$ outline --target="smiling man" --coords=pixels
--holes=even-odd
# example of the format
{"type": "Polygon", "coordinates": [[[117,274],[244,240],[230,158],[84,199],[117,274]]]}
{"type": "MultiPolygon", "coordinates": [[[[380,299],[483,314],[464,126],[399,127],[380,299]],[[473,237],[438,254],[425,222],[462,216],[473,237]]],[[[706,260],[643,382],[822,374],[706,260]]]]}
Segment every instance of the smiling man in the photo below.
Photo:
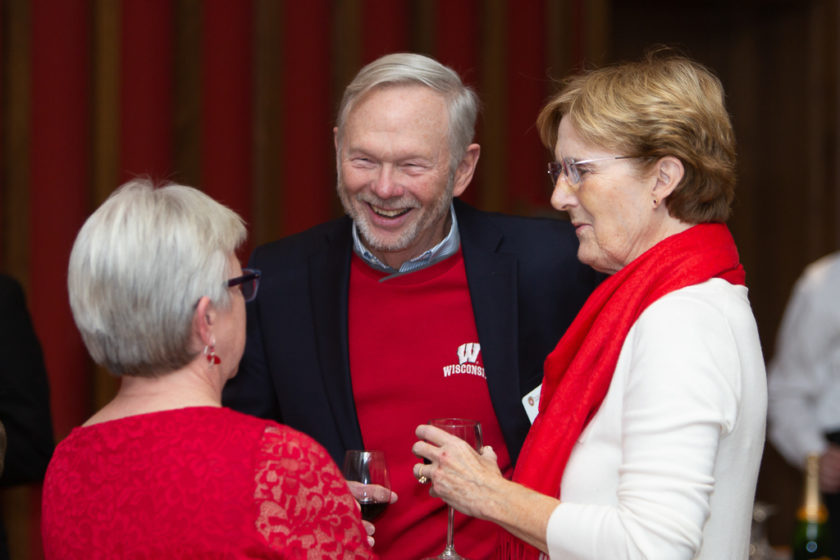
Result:
{"type": "Polygon", "coordinates": [[[448,116],[445,98],[433,89],[420,84],[397,84],[373,89],[357,102],[340,127],[335,128],[339,196],[346,212],[353,219],[366,247],[387,267],[398,271],[403,263],[429,250],[445,238],[451,223],[449,210],[453,197],[461,194],[467,187],[474,173],[480,150],[478,144],[470,144],[454,158],[450,154],[454,151],[448,140],[448,116]]]}
{"type": "MultiPolygon", "coordinates": [[[[541,383],[543,362],[596,284],[596,274],[576,260],[578,243],[569,223],[558,220],[515,217],[478,211],[456,199],[470,184],[480,155],[480,146],[473,142],[479,100],[452,70],[423,55],[392,53],[364,67],[345,91],[334,130],[338,194],[347,216],[255,249],[249,265],[262,270],[261,293],[248,309],[248,341],[239,373],[225,389],[225,404],[248,413],[279,420],[316,438],[340,465],[347,449],[383,449],[398,498],[376,522],[375,550],[384,559],[433,557],[444,549],[447,510],[413,476],[411,446],[416,425],[441,416],[480,420],[485,443],[496,450],[501,470],[509,476],[530,424],[526,409],[538,401],[531,392],[541,383]]],[[[456,514],[456,550],[472,560],[491,557],[495,544],[492,525],[456,514]]]]}

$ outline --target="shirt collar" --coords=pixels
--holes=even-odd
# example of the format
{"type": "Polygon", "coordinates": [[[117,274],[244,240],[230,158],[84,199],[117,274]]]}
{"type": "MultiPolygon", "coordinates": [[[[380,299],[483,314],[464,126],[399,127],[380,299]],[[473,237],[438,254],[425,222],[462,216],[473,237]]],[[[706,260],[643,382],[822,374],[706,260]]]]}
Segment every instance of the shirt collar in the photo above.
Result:
{"type": "Polygon", "coordinates": [[[457,252],[460,246],[460,237],[457,225],[457,220],[453,205],[450,205],[451,226],[448,234],[440,243],[418,256],[403,263],[398,270],[383,263],[365,247],[360,238],[354,221],[352,227],[352,234],[355,253],[371,267],[390,274],[412,272],[435,264],[451,256],[457,252]]]}

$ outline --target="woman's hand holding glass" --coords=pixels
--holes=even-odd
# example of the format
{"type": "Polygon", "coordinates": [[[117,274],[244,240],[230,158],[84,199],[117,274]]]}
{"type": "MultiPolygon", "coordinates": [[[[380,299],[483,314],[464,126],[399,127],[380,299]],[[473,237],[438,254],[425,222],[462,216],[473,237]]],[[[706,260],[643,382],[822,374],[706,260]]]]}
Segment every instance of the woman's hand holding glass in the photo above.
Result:
{"type": "Polygon", "coordinates": [[[486,505],[486,491],[493,481],[499,479],[504,480],[497,463],[497,456],[490,446],[482,446],[479,453],[471,445],[460,438],[432,425],[424,424],[416,428],[415,435],[420,439],[412,447],[412,452],[418,457],[430,461],[429,465],[423,462],[414,465],[414,477],[426,476],[431,480],[430,495],[440,498],[460,512],[478,518],[487,519],[481,507],[486,505]]]}
{"type": "Polygon", "coordinates": [[[430,425],[419,425],[415,433],[420,440],[411,447],[414,455],[432,462],[414,464],[414,477],[427,476],[431,481],[430,495],[441,498],[451,507],[466,515],[496,523],[506,530],[542,551],[547,552],[545,537],[548,519],[559,501],[504,478],[497,464],[497,456],[491,447],[483,446],[478,453],[464,441],[442,430],[430,425]]]}

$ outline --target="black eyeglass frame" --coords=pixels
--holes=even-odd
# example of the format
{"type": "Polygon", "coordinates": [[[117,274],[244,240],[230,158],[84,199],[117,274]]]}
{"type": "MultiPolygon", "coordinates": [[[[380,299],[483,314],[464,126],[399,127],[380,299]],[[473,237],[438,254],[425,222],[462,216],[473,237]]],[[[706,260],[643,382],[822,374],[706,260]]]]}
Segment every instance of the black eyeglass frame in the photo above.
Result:
{"type": "Polygon", "coordinates": [[[259,281],[261,277],[261,271],[257,269],[245,268],[243,270],[243,275],[228,280],[227,285],[229,288],[239,286],[246,303],[254,300],[257,295],[259,287],[259,281]],[[250,295],[246,293],[245,285],[250,282],[253,282],[253,291],[250,295]]]}

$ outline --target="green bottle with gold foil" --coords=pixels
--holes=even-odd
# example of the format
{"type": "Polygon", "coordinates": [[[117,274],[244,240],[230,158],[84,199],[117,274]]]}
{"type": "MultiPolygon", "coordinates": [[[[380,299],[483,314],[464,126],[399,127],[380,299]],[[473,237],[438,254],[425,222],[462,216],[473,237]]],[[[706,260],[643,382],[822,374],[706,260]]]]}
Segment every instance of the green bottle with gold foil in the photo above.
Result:
{"type": "Polygon", "coordinates": [[[815,454],[810,454],[807,459],[806,464],[803,501],[797,512],[793,544],[793,560],[832,560],[834,557],[831,549],[830,532],[828,525],[828,512],[822,500],[819,488],[819,457],[815,454]]]}

